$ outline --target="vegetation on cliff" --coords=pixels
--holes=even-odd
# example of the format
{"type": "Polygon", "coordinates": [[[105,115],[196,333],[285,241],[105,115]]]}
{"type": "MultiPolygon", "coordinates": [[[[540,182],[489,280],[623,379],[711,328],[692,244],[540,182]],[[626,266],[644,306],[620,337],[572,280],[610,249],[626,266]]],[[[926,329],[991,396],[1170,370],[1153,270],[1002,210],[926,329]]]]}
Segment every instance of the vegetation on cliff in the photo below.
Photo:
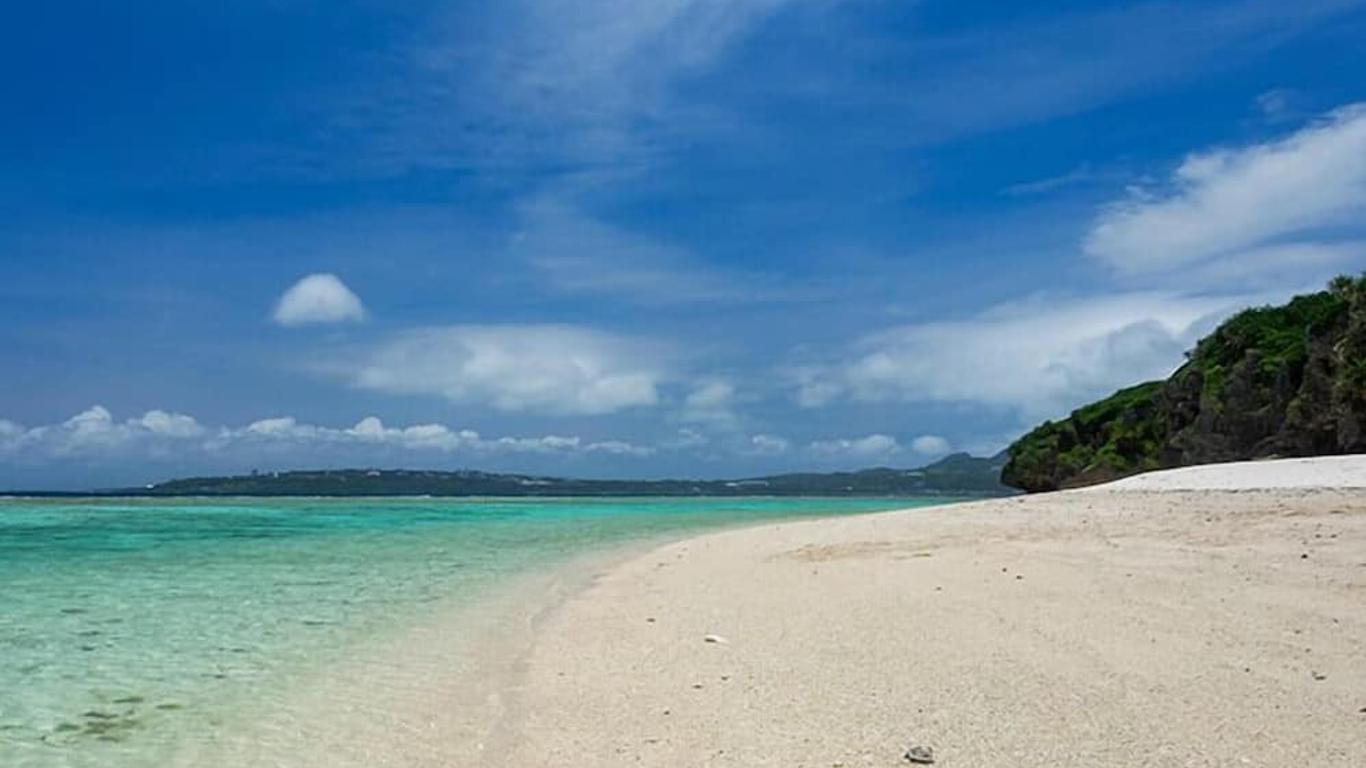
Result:
{"type": "Polygon", "coordinates": [[[797,473],[728,480],[635,480],[581,479],[461,470],[456,471],[355,469],[269,472],[239,476],[190,478],[168,481],[137,490],[141,495],[371,496],[403,495],[544,497],[549,496],[908,496],[939,495],[956,496],[1001,495],[1011,491],[998,482],[1005,454],[990,458],[973,457],[960,452],[918,469],[877,468],[851,472],[797,473]]]}
{"type": "Polygon", "coordinates": [[[1213,462],[1260,458],[1366,452],[1366,277],[1333,279],[1326,291],[1296,297],[1284,306],[1252,308],[1239,312],[1198,343],[1185,362],[1169,379],[1141,384],[1074,411],[1067,419],[1042,424],[1010,446],[1002,482],[1029,491],[1042,491],[1097,483],[1147,470],[1213,462]]]}

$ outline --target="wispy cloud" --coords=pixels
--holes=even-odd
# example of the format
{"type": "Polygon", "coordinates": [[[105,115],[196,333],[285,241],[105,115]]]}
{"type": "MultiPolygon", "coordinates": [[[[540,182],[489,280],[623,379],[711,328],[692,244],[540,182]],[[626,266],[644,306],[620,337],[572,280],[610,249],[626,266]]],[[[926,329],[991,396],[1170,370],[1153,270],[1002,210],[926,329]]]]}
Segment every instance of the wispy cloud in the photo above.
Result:
{"type": "Polygon", "coordinates": [[[731,381],[719,378],[713,378],[699,382],[685,397],[677,417],[681,422],[724,429],[735,427],[739,421],[739,416],[735,410],[737,398],[736,388],[731,381]]]}
{"type": "Polygon", "coordinates": [[[1103,182],[1111,182],[1123,178],[1123,174],[1112,170],[1102,170],[1084,163],[1069,171],[1054,176],[1013,184],[1002,190],[1002,194],[1013,197],[1036,197],[1082,186],[1092,185],[1103,182]]]}
{"type": "Polygon", "coordinates": [[[530,265],[541,283],[556,293],[579,296],[609,297],[633,304],[660,306],[712,303],[750,304],[798,298],[801,294],[779,277],[705,264],[687,249],[605,223],[579,210],[564,199],[544,195],[520,207],[520,227],[512,237],[510,252],[514,259],[530,265]]]}
{"type": "Polygon", "coordinates": [[[1126,275],[1171,275],[1175,269],[1187,274],[1200,268],[1228,278],[1236,271],[1246,280],[1267,272],[1280,273],[1298,268],[1345,262],[1361,255],[1366,237],[1363,215],[1366,211],[1366,104],[1344,107],[1284,139],[1238,148],[1201,152],[1186,157],[1162,189],[1134,188],[1126,199],[1106,207],[1085,238],[1084,251],[1126,275]]]}
{"type": "Polygon", "coordinates": [[[761,20],[791,0],[658,0],[650,3],[633,0],[515,0],[509,5],[512,50],[522,55],[501,61],[499,71],[513,87],[509,99],[548,104],[561,113],[582,110],[596,113],[642,109],[654,101],[653,92],[667,84],[667,79],[708,68],[739,38],[761,20]]]}
{"type": "MultiPolygon", "coordinates": [[[[1140,91],[1242,60],[1246,55],[1269,50],[1342,13],[1362,6],[1361,0],[1313,0],[1292,4],[1268,0],[1238,0],[1199,4],[1148,2],[1092,8],[1012,25],[971,30],[955,36],[918,39],[885,53],[910,74],[895,85],[917,120],[912,135],[923,142],[1035,122],[1092,109],[1140,91]]],[[[861,96],[892,104],[891,94],[878,91],[861,96]]]]}
{"type": "Polygon", "coordinates": [[[1254,101],[1255,105],[1265,120],[1271,123],[1278,123],[1296,119],[1301,116],[1299,104],[1303,97],[1297,90],[1288,88],[1275,88],[1263,92],[1257,95],[1254,101]]]}
{"type": "Polygon", "coordinates": [[[713,110],[677,97],[676,86],[683,80],[712,70],[739,41],[784,6],[803,0],[580,0],[513,0],[471,8],[462,6],[436,18],[407,54],[408,66],[376,94],[354,99],[338,121],[344,129],[368,134],[372,153],[394,168],[406,163],[472,166],[496,169],[529,167],[580,171],[631,168],[646,163],[689,133],[728,119],[713,110]]]}

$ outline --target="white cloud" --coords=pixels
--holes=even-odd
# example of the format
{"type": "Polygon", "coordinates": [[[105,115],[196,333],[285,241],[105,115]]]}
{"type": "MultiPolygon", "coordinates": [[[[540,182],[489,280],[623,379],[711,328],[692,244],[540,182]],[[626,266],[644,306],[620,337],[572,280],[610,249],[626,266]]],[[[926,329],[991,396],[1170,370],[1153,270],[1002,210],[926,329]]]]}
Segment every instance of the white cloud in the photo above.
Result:
{"type": "Polygon", "coordinates": [[[1010,410],[1023,421],[1054,416],[1122,387],[1169,375],[1195,341],[1231,311],[1250,305],[1282,301],[1290,290],[1313,290],[1331,273],[1366,262],[1366,104],[1347,106],[1287,137],[1261,144],[1189,155],[1163,190],[1140,189],[1100,213],[1084,242],[1085,253],[1110,265],[1125,279],[1172,286],[1173,290],[1130,290],[1069,299],[1043,295],[1002,304],[967,319],[902,326],[867,335],[855,343],[842,361],[792,368],[789,372],[799,405],[816,408],[838,400],[964,403],[1010,410]]]}
{"type": "Polygon", "coordinates": [[[207,446],[217,451],[244,446],[263,446],[316,448],[330,446],[355,446],[388,447],[410,450],[433,450],[438,451],[477,450],[487,448],[487,443],[473,430],[454,430],[442,424],[421,424],[398,428],[386,427],[379,418],[371,416],[346,429],[301,423],[292,417],[278,417],[259,420],[239,429],[223,429],[207,446]]]}
{"type": "Polygon", "coordinates": [[[60,423],[29,428],[7,421],[0,421],[0,453],[57,457],[77,457],[140,446],[154,449],[170,441],[202,435],[204,430],[194,419],[186,415],[156,410],[146,412],[143,416],[120,422],[115,420],[109,410],[97,404],[60,423]]]}
{"type": "Polygon", "coordinates": [[[250,424],[243,430],[244,434],[268,437],[294,437],[307,439],[312,436],[314,428],[299,425],[293,417],[276,417],[256,421],[250,424]]]}
{"type": "Polygon", "coordinates": [[[948,440],[941,436],[928,434],[916,437],[912,441],[910,447],[914,452],[926,455],[931,455],[944,454],[949,452],[951,446],[948,440]]]}
{"type": "Polygon", "coordinates": [[[1366,263],[1366,239],[1333,242],[1311,241],[1263,245],[1240,251],[1235,257],[1215,259],[1172,274],[1187,285],[1257,286],[1261,285],[1298,286],[1295,290],[1305,292],[1320,290],[1327,277],[1366,263]]]}
{"type": "Polygon", "coordinates": [[[870,335],[855,344],[852,356],[834,364],[802,368],[793,373],[799,403],[811,408],[842,398],[873,402],[890,401],[973,403],[1016,410],[1027,419],[1055,415],[1118,388],[1168,374],[1181,361],[1183,352],[1225,312],[1250,302],[1249,297],[1188,297],[1159,293],[1132,293],[1072,300],[1043,297],[1001,305],[970,319],[903,326],[870,335]]]}
{"type": "Polygon", "coordinates": [[[391,393],[439,395],[456,402],[482,404],[506,411],[532,411],[561,414],[604,414],[658,403],[658,387],[664,376],[663,351],[658,344],[579,327],[560,325],[469,325],[415,330],[402,334],[377,348],[353,375],[356,386],[391,393]]]}
{"type": "Polygon", "coordinates": [[[1188,155],[1162,190],[1133,189],[1128,198],[1108,206],[1095,221],[1084,242],[1083,250],[1127,275],[1150,275],[1182,270],[1180,279],[1187,280],[1192,268],[1205,268],[1223,276],[1271,271],[1282,273],[1306,266],[1360,259],[1366,209],[1366,104],[1354,104],[1332,112],[1323,119],[1283,139],[1236,149],[1224,149],[1188,155]]]}
{"type": "Polygon", "coordinates": [[[785,453],[790,449],[791,445],[790,441],[778,436],[766,434],[751,435],[749,453],[756,455],[767,456],[777,455],[785,453]]]}
{"type": "Polygon", "coordinates": [[[204,433],[204,428],[193,418],[184,414],[170,413],[160,410],[150,410],[134,423],[153,434],[175,437],[193,437],[204,433]]]}
{"type": "Polygon", "coordinates": [[[656,450],[652,447],[636,445],[625,441],[608,440],[587,443],[583,445],[583,450],[592,453],[597,452],[615,455],[625,455],[642,457],[655,454],[656,450]]]}
{"type": "Polygon", "coordinates": [[[0,454],[38,461],[101,457],[125,459],[135,455],[184,457],[196,451],[219,456],[234,451],[250,454],[265,449],[273,453],[296,452],[304,459],[326,454],[328,450],[350,451],[347,455],[378,449],[435,452],[463,452],[477,455],[530,453],[567,455],[595,453],[639,457],[653,455],[657,449],[620,440],[587,441],[577,436],[550,435],[535,437],[482,437],[478,432],[434,423],[388,428],[378,417],[366,417],[351,427],[338,428],[300,422],[294,417],[283,416],[257,420],[244,426],[206,429],[190,416],[153,409],[140,417],[118,422],[107,409],[97,405],[57,424],[26,428],[8,420],[0,420],[0,454]]]}
{"type": "Polygon", "coordinates": [[[360,299],[335,274],[319,273],[306,276],[293,285],[281,296],[276,305],[273,317],[278,324],[289,327],[310,324],[324,324],[361,321],[367,315],[360,299]]]}
{"type": "Polygon", "coordinates": [[[346,429],[298,423],[293,417],[270,418],[255,422],[239,430],[223,430],[216,439],[213,447],[220,449],[246,442],[260,444],[264,442],[310,446],[381,446],[417,451],[492,453],[529,453],[552,454],[594,453],[640,456],[653,454],[652,448],[617,440],[587,441],[577,436],[550,435],[535,437],[502,437],[486,439],[476,431],[467,429],[456,430],[441,424],[421,424],[404,427],[388,427],[377,417],[371,416],[346,429]]]}
{"type": "Polygon", "coordinates": [[[856,438],[840,438],[814,441],[809,446],[810,451],[822,456],[868,459],[890,456],[901,451],[901,446],[895,438],[884,434],[874,434],[856,438]]]}

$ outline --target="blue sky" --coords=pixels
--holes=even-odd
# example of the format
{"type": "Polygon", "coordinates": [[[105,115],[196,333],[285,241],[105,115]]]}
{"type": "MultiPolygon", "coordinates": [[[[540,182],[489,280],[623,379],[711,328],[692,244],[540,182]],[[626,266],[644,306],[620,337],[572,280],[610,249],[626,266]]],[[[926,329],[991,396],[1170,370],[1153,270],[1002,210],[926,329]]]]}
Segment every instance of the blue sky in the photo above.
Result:
{"type": "Polygon", "coordinates": [[[1366,2],[1006,3],[825,0],[517,0],[495,3],[273,1],[130,3],[59,2],[12,8],[0,41],[0,372],[0,487],[82,488],[144,482],[183,474],[319,466],[471,467],[595,476],[729,476],[793,469],[922,464],[948,451],[996,452],[1025,428],[1128,383],[1168,374],[1194,339],[1238,306],[1278,300],[1366,266],[1366,2]]]}

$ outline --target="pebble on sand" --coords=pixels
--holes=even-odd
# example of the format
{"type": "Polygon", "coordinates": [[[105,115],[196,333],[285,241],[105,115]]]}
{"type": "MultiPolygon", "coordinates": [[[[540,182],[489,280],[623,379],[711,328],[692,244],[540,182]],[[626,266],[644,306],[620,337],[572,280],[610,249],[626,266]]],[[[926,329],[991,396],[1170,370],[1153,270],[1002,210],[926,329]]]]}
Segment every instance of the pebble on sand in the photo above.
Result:
{"type": "Polygon", "coordinates": [[[909,762],[917,764],[931,764],[935,762],[933,747],[913,745],[907,749],[903,757],[909,762]]]}

